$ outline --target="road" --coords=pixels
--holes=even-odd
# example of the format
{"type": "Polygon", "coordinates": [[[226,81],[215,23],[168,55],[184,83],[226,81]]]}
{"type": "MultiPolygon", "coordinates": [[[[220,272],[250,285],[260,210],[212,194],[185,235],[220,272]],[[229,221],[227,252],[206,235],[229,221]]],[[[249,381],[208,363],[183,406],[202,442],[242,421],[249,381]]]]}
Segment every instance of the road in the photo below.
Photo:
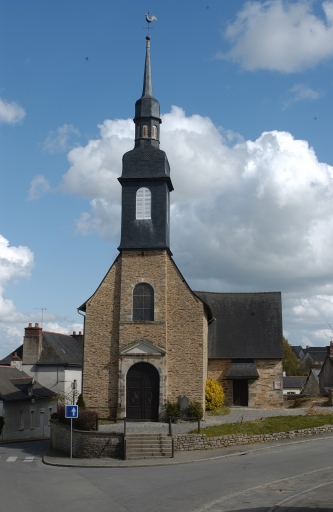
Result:
{"type": "Polygon", "coordinates": [[[259,450],[231,457],[181,465],[135,468],[62,468],[43,465],[41,455],[47,450],[48,442],[44,441],[6,445],[0,445],[1,495],[0,512],[17,512],[21,510],[28,512],[96,512],[162,512],[166,511],[181,512],[226,512],[231,511],[246,512],[296,512],[333,511],[333,436],[326,436],[319,439],[306,438],[299,442],[287,443],[277,447],[261,446],[259,450]]]}

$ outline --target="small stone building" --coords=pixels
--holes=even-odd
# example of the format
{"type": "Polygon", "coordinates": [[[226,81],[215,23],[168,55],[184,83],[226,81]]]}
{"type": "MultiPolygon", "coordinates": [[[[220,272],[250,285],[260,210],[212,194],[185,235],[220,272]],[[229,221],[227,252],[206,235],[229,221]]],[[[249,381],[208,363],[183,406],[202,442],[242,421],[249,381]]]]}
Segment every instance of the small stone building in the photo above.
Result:
{"type": "Polygon", "coordinates": [[[85,312],[84,343],[83,394],[87,407],[97,410],[101,417],[125,417],[132,419],[158,420],[164,416],[167,401],[175,402],[185,394],[190,401],[198,401],[204,406],[206,377],[219,379],[226,390],[227,404],[261,407],[282,407],[282,322],[280,293],[217,294],[192,291],[173,259],[170,247],[170,193],[173,189],[167,156],[159,147],[161,118],[159,102],[153,97],[150,58],[150,37],[147,35],[143,91],[135,106],[135,147],[123,156],[122,174],[119,179],[122,189],[121,239],[118,256],[95,292],[78,310],[85,312]]]}

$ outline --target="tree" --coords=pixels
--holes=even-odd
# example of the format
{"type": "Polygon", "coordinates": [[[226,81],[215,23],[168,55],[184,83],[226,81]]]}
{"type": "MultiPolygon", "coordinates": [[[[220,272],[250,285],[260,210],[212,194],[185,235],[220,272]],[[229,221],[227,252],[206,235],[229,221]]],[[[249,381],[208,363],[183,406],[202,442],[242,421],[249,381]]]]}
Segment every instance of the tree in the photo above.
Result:
{"type": "Polygon", "coordinates": [[[283,337],[283,360],[282,358],[283,369],[287,375],[292,376],[305,375],[300,369],[300,362],[296,355],[293,351],[287,339],[283,337]]]}

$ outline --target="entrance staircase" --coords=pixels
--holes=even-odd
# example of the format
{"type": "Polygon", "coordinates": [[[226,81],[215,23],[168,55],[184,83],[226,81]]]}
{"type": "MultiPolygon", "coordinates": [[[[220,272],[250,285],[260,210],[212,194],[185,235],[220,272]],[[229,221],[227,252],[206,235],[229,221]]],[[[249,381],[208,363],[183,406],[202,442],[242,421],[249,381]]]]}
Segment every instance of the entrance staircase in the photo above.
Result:
{"type": "Polygon", "coordinates": [[[170,458],[173,456],[172,443],[172,437],[165,434],[127,434],[124,440],[125,446],[124,455],[127,460],[142,459],[153,458],[158,457],[162,458],[163,457],[170,458]]]}

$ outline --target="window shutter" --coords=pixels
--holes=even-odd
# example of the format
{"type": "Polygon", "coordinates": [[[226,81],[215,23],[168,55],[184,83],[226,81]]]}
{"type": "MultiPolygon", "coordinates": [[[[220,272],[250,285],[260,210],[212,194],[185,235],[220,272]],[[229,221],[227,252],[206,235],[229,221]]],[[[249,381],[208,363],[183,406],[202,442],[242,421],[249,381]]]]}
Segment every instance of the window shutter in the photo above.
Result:
{"type": "Polygon", "coordinates": [[[136,198],[136,219],[138,220],[147,219],[151,219],[151,193],[149,189],[144,187],[142,187],[137,191],[136,198]]]}

